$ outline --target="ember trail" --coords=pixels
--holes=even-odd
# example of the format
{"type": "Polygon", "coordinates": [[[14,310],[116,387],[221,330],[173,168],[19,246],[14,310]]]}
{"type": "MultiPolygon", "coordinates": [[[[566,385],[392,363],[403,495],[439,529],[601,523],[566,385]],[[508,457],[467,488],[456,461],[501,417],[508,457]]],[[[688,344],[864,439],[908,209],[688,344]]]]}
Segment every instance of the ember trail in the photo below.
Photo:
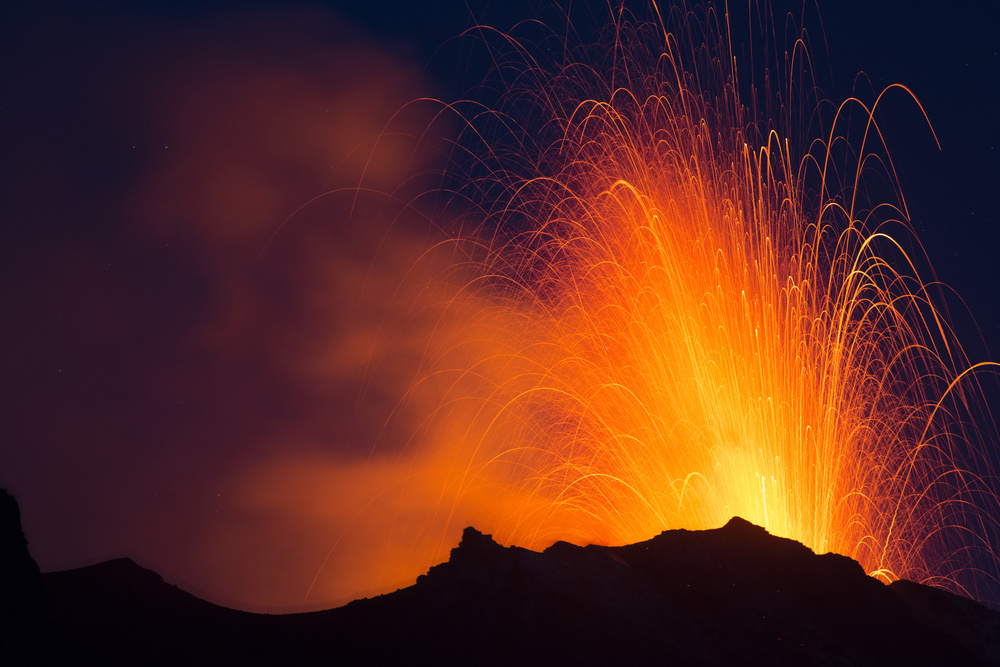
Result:
{"type": "MultiPolygon", "coordinates": [[[[500,540],[532,548],[563,539],[578,543],[632,543],[669,528],[712,529],[737,515],[820,552],[848,554],[884,581],[902,577],[978,595],[997,575],[997,482],[968,409],[981,400],[975,379],[987,364],[969,364],[936,298],[900,239],[911,235],[903,199],[873,204],[866,199],[865,173],[880,164],[880,177],[895,182],[874,114],[877,103],[848,100],[838,107],[810,99],[809,60],[803,41],[792,42],[762,92],[741,82],[725,10],[711,5],[688,14],[654,8],[651,22],[636,21],[622,10],[599,51],[566,47],[563,60],[535,58],[541,48],[510,39],[497,62],[508,88],[496,109],[466,108],[467,136],[489,136],[477,154],[486,172],[458,191],[488,211],[478,231],[454,242],[470,259],[454,271],[474,274],[443,306],[466,322],[430,345],[424,386],[444,387],[440,406],[418,437],[432,443],[438,506],[447,525],[469,517],[500,540]],[[814,119],[830,109],[820,130],[814,119]]],[[[429,539],[444,542],[439,521],[427,521],[429,539]]]]}

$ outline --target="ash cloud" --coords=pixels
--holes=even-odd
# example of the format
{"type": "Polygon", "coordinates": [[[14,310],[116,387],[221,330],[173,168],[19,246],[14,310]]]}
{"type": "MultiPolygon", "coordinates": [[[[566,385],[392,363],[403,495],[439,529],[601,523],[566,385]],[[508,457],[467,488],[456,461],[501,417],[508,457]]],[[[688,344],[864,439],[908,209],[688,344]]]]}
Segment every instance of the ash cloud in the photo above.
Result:
{"type": "Polygon", "coordinates": [[[299,9],[278,14],[232,14],[168,27],[137,24],[124,32],[81,31],[69,21],[49,26],[35,48],[42,55],[48,40],[68,39],[81,45],[81,62],[39,62],[39,76],[51,73],[55,81],[24,104],[25,129],[8,160],[23,160],[29,172],[8,185],[35,183],[33,168],[51,168],[46,200],[27,186],[9,200],[7,214],[22,224],[8,249],[3,304],[11,315],[4,332],[18,351],[1,389],[10,408],[1,425],[16,443],[0,452],[3,481],[21,497],[33,552],[45,570],[80,565],[123,553],[159,569],[170,579],[212,599],[255,610],[296,608],[308,594],[310,608],[346,598],[373,586],[372,578],[407,580],[446,552],[448,542],[417,556],[412,573],[372,572],[365,562],[394,563],[406,539],[386,542],[383,531],[427,531],[428,513],[452,509],[429,481],[411,484],[417,451],[410,426],[434,399],[408,391],[422,372],[430,336],[444,326],[442,306],[456,288],[440,281],[449,250],[428,251],[443,236],[416,199],[441,165],[432,105],[407,104],[425,94],[419,68],[384,49],[329,13],[299,9]],[[73,129],[63,127],[64,114],[44,105],[60,89],[74,89],[80,109],[73,129]],[[47,109],[29,123],[31,108],[47,109]]]}

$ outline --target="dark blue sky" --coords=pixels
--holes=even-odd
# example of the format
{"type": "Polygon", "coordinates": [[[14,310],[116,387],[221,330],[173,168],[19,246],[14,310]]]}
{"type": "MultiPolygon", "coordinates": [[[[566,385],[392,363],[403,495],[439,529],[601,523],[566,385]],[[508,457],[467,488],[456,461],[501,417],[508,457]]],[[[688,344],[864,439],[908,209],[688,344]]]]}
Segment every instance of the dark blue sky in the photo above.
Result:
{"type": "MultiPolygon", "coordinates": [[[[878,2],[850,0],[819,4],[826,35],[817,34],[814,8],[806,7],[819,62],[833,74],[820,73],[820,83],[831,100],[848,96],[857,73],[865,72],[875,90],[896,82],[910,87],[923,104],[943,146],[938,152],[917,113],[899,96],[887,101],[885,126],[915,226],[941,279],[968,301],[991,350],[1000,350],[1000,299],[992,298],[1000,286],[992,254],[1000,246],[994,185],[1000,182],[998,113],[1000,106],[1000,8],[988,0],[965,3],[957,10],[934,1],[878,2]]],[[[62,171],[71,171],[86,152],[101,148],[106,130],[79,105],[101,88],[102,59],[128,58],[127,49],[147,49],[150,39],[168,39],[173,27],[211,24],[218,17],[255,10],[262,13],[289,6],[330,8],[353,25],[354,30],[425,66],[428,88],[443,98],[461,96],[481,75],[482,62],[462,62],[454,57],[464,52],[447,41],[478,21],[505,29],[535,17],[550,21],[559,14],[540,2],[470,2],[458,1],[378,3],[339,2],[287,3],[220,0],[216,2],[154,2],[86,3],[7,3],[3,25],[5,147],[19,135],[29,144],[69,163],[62,171]]],[[[108,182],[120,164],[106,151],[101,164],[89,163],[87,172],[48,185],[50,200],[57,190],[105,191],[121,185],[108,182]]],[[[7,148],[1,165],[5,188],[26,177],[23,153],[7,148]]],[[[574,17],[604,17],[606,2],[576,3],[574,17]]],[[[18,186],[5,205],[35,206],[18,186]]],[[[776,15],[801,12],[802,3],[773,3],[776,15]]],[[[732,13],[746,12],[740,2],[732,13]]],[[[78,196],[67,191],[60,198],[78,196]]]]}

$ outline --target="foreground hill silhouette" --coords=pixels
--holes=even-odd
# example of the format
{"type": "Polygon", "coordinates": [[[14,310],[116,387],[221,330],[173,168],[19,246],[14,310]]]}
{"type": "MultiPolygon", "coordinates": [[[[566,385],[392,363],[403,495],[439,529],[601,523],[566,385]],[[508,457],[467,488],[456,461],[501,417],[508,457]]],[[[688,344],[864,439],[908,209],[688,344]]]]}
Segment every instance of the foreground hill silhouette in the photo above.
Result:
{"type": "MultiPolygon", "coordinates": [[[[46,645],[24,644],[17,655],[23,663],[128,665],[261,664],[605,664],[724,664],[981,665],[1000,664],[1000,614],[964,598],[906,581],[886,586],[866,575],[854,560],[832,554],[818,556],[799,543],[769,535],[765,530],[736,517],[721,529],[700,531],[670,530],[648,541],[623,547],[577,546],[560,542],[540,553],[496,544],[490,537],[468,527],[447,562],[433,567],[411,587],[328,611],[283,615],[254,614],[220,607],[190,595],[126,558],[78,569],[41,575],[47,617],[36,614],[46,645]]],[[[24,605],[36,604],[37,595],[26,593],[24,605]]]]}
{"type": "Polygon", "coordinates": [[[44,598],[39,568],[30,555],[27,541],[23,533],[18,502],[4,489],[0,489],[0,664],[19,664],[33,660],[46,644],[45,630],[47,626],[44,609],[44,598]]]}

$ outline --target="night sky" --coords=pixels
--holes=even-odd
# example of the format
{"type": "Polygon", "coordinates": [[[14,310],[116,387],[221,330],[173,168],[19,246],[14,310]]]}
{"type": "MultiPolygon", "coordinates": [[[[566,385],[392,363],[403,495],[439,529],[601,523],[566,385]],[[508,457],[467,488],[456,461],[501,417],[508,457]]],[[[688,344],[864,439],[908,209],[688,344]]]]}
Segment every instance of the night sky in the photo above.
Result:
{"type": "MultiPolygon", "coordinates": [[[[485,75],[483,53],[456,35],[479,20],[505,31],[523,19],[558,17],[548,6],[527,2],[260,2],[5,3],[0,12],[0,215],[0,343],[0,483],[18,497],[32,553],[44,571],[78,566],[125,554],[209,599],[253,609],[295,609],[321,565],[343,580],[366,560],[364,541],[322,564],[360,508],[340,502],[346,486],[366,484],[353,466],[370,459],[373,441],[389,451],[406,437],[381,430],[419,364],[419,344],[390,346],[378,331],[392,315],[384,304],[405,301],[398,287],[424,246],[448,232],[449,218],[350,194],[358,182],[411,201],[444,160],[407,139],[431,124],[445,138],[449,122],[433,123],[434,105],[407,103],[420,97],[457,100],[485,75]],[[399,132],[383,139],[371,159],[373,140],[387,125],[399,132]]],[[[990,1],[964,3],[958,12],[938,1],[852,2],[821,3],[825,35],[813,33],[821,86],[834,101],[848,95],[860,71],[859,97],[894,83],[904,83],[920,99],[942,145],[939,152],[918,108],[903,94],[890,95],[880,116],[914,225],[939,279],[956,291],[947,301],[958,335],[972,362],[1000,358],[1000,203],[1000,9],[990,1]]],[[[349,583],[322,589],[306,606],[323,606],[365,591],[349,583]]],[[[574,13],[604,15],[603,3],[577,3],[574,13]]]]}

